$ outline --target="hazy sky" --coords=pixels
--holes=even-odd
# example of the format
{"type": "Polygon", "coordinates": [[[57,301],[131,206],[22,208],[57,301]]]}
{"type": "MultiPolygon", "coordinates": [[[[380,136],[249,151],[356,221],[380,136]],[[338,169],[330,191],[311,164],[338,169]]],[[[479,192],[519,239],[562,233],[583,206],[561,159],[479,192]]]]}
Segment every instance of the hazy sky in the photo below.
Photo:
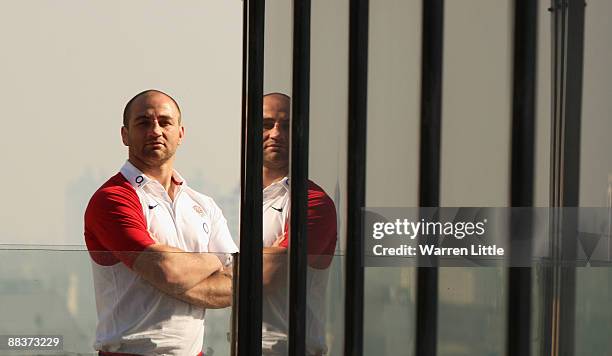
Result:
{"type": "MultiPolygon", "coordinates": [[[[192,0],[188,1],[132,0],[80,1],[74,0],[0,1],[0,76],[4,135],[0,143],[6,169],[0,180],[5,188],[0,218],[3,230],[0,243],[82,244],[82,212],[92,191],[122,166],[127,154],[119,139],[122,109],[127,100],[142,89],[158,88],[172,94],[182,106],[187,137],[178,154],[177,167],[196,188],[232,206],[226,215],[236,214],[238,196],[230,200],[239,183],[242,19],[242,0],[192,0]]],[[[445,48],[442,139],[441,198],[443,205],[506,205],[508,195],[511,80],[511,1],[499,7],[486,0],[464,0],[447,4],[445,20],[445,48]],[[473,16],[475,8],[488,16],[473,16]]],[[[417,203],[420,70],[420,2],[416,0],[389,2],[382,0],[372,2],[370,24],[367,205],[376,206],[412,206],[417,203]]],[[[348,0],[313,1],[312,14],[310,132],[310,176],[334,197],[345,193],[348,62],[348,0]]],[[[611,70],[612,51],[609,39],[611,1],[596,0],[586,8],[585,59],[581,161],[581,206],[605,206],[608,173],[612,172],[609,138],[612,129],[611,70]]],[[[550,17],[543,2],[540,7],[536,181],[537,205],[547,205],[548,192],[550,113],[550,17]]],[[[265,91],[289,91],[291,80],[291,2],[271,0],[266,5],[265,91]]]]}
{"type": "Polygon", "coordinates": [[[100,1],[54,0],[28,1],[0,1],[0,41],[2,48],[0,59],[0,95],[2,99],[4,136],[0,143],[6,169],[0,180],[5,189],[2,197],[6,207],[0,210],[0,219],[3,230],[0,243],[81,244],[83,236],[65,236],[75,230],[74,223],[82,232],[82,223],[66,216],[66,211],[82,212],[91,191],[119,169],[128,155],[119,137],[123,106],[128,99],[143,89],[158,88],[174,96],[182,107],[186,135],[184,145],[179,149],[177,165],[188,181],[194,177],[209,195],[227,194],[239,184],[242,20],[242,2],[238,0],[159,1],[127,1],[110,0],[100,1]]]}

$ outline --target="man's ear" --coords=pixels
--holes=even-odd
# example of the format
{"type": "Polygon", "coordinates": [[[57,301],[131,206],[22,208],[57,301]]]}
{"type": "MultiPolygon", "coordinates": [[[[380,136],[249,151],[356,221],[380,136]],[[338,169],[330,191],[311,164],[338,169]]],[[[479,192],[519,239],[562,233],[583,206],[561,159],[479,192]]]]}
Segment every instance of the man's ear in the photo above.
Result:
{"type": "Polygon", "coordinates": [[[121,133],[122,141],[124,145],[129,147],[128,130],[125,126],[122,126],[121,129],[121,133]]]}
{"type": "Polygon", "coordinates": [[[182,142],[184,135],[184,126],[181,125],[180,127],[179,134],[179,139],[178,144],[180,145],[182,142]]]}

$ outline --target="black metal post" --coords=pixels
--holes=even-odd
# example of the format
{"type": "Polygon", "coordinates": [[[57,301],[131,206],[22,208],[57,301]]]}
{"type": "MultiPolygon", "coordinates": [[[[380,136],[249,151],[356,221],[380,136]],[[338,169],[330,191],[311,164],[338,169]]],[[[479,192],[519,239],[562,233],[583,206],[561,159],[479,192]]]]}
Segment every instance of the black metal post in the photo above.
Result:
{"type": "Polygon", "coordinates": [[[240,263],[239,252],[233,254],[232,284],[234,287],[232,298],[232,309],[230,322],[231,326],[230,333],[230,355],[233,356],[237,355],[237,348],[238,326],[238,315],[237,315],[239,300],[239,294],[237,291],[239,284],[239,277],[240,263]]]}
{"type": "MultiPolygon", "coordinates": [[[[512,130],[511,185],[510,198],[512,207],[529,207],[533,205],[535,128],[535,100],[537,49],[537,31],[538,3],[530,0],[514,0],[514,39],[513,43],[514,55],[513,63],[512,130]]],[[[531,304],[532,270],[528,267],[511,267],[509,270],[506,354],[529,356],[531,347],[531,304]]],[[[511,223],[511,236],[514,242],[510,251],[510,262],[528,259],[532,254],[532,233],[531,226],[521,226],[511,223]]]]}
{"type": "MultiPolygon", "coordinates": [[[[442,83],[444,0],[423,0],[422,27],[421,110],[421,130],[419,192],[419,205],[423,207],[439,207],[441,119],[442,105],[442,83]]],[[[438,267],[417,267],[416,340],[416,350],[415,355],[424,356],[435,356],[437,343],[438,282],[438,267]]]]}
{"type": "MultiPolygon", "coordinates": [[[[583,74],[585,0],[551,0],[553,47],[553,88],[551,151],[551,206],[556,207],[577,207],[579,203],[580,152],[582,82],[583,74]]],[[[577,213],[571,210],[564,210],[554,215],[552,229],[553,233],[552,252],[554,266],[544,274],[547,278],[544,295],[544,304],[547,309],[544,313],[544,342],[540,350],[551,355],[570,355],[574,354],[575,301],[576,273],[575,266],[563,262],[576,260],[577,242],[574,238],[577,224],[577,213]]]]}
{"type": "Polygon", "coordinates": [[[364,244],[362,220],[362,209],[365,205],[366,178],[367,85],[368,61],[368,38],[369,0],[351,0],[349,7],[349,82],[348,105],[348,157],[347,180],[347,220],[345,314],[345,335],[344,356],[363,356],[364,292],[364,276],[363,253],[364,244]]]}
{"type": "Polygon", "coordinates": [[[238,295],[238,323],[237,356],[253,356],[261,355],[262,288],[262,185],[262,113],[263,91],[264,21],[264,0],[244,0],[245,14],[244,23],[247,30],[243,39],[247,44],[242,46],[246,50],[243,55],[243,68],[246,72],[246,83],[243,83],[243,101],[242,174],[240,238],[240,261],[237,291],[238,295]]]}
{"type": "Polygon", "coordinates": [[[293,74],[291,138],[291,235],[289,257],[290,261],[289,282],[289,346],[288,355],[293,356],[305,356],[306,329],[307,259],[307,194],[308,182],[309,112],[310,66],[310,34],[311,0],[294,0],[293,39],[293,74]]]}

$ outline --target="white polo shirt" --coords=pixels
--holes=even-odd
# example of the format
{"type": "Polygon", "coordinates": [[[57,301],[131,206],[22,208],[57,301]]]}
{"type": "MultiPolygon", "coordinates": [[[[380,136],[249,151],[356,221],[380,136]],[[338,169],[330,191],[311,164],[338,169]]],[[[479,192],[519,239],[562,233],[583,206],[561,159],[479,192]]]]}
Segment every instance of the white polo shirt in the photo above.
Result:
{"type": "Polygon", "coordinates": [[[202,349],[205,309],[185,303],[158,290],[130,269],[138,253],[126,254],[125,251],[141,251],[155,242],[151,237],[153,233],[158,242],[192,252],[209,252],[217,254],[224,263],[230,262],[228,255],[238,250],[231,237],[221,210],[212,199],[191,189],[176,171],[172,178],[176,189],[173,201],[159,182],[146,176],[128,161],[117,175],[111,178],[92,196],[85,214],[85,240],[92,259],[92,266],[98,316],[98,323],[94,348],[101,351],[145,355],[197,355],[202,349]]]}
{"type": "MultiPolygon", "coordinates": [[[[328,279],[329,268],[335,249],[337,237],[336,216],[335,204],[321,188],[309,180],[308,191],[307,229],[308,235],[307,303],[306,308],[306,355],[321,355],[327,353],[325,333],[325,298],[328,279]]],[[[286,281],[270,287],[264,291],[262,314],[262,349],[264,355],[286,354],[288,323],[288,287],[286,281]]],[[[263,247],[270,247],[280,235],[287,235],[287,239],[279,246],[288,248],[290,240],[289,235],[290,199],[290,187],[289,178],[285,178],[266,187],[263,191],[263,247]]]]}

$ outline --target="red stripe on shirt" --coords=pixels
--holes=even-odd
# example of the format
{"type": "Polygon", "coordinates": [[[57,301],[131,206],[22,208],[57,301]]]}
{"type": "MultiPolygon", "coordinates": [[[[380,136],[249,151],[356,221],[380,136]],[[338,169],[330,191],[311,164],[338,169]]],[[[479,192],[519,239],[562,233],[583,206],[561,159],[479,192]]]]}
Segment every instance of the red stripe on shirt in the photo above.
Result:
{"type": "Polygon", "coordinates": [[[85,242],[92,258],[98,264],[107,266],[122,262],[131,268],[139,253],[156,242],[150,237],[140,201],[136,192],[127,180],[119,172],[101,186],[94,194],[90,200],[85,213],[85,242]]]}
{"type": "MultiPolygon", "coordinates": [[[[337,222],[335,204],[320,186],[309,180],[308,185],[307,227],[308,245],[308,261],[311,268],[324,269],[328,267],[332,260],[336,245],[337,237],[337,222]]],[[[290,229],[287,221],[285,228],[286,239],[281,242],[279,246],[289,248],[289,233],[290,229]]]]}

